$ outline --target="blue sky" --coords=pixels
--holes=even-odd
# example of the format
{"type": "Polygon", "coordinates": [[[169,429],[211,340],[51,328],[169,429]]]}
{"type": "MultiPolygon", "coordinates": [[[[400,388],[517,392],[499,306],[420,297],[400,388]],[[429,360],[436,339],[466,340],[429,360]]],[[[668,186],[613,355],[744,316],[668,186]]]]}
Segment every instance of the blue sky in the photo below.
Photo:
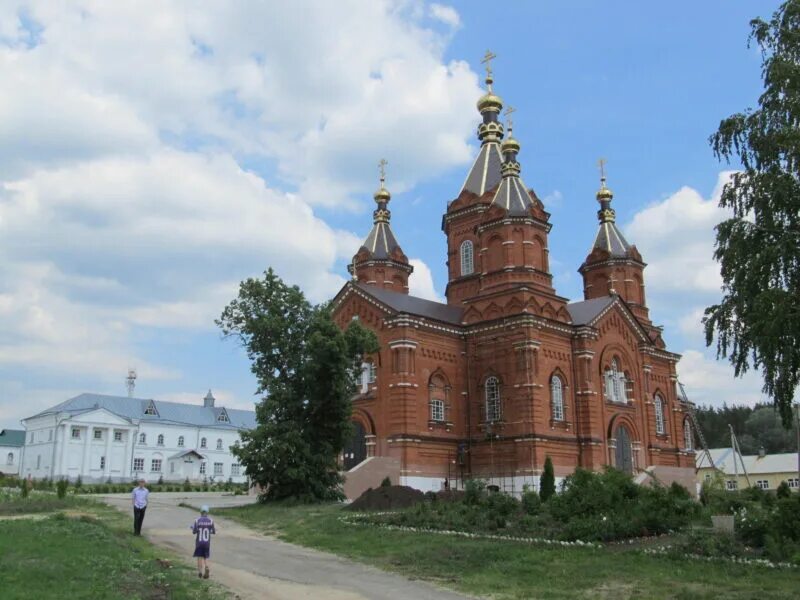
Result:
{"type": "Polygon", "coordinates": [[[378,159],[387,158],[393,230],[418,269],[411,284],[416,294],[441,298],[445,286],[444,239],[439,223],[446,203],[457,194],[476,151],[477,100],[484,73],[479,60],[488,47],[494,52],[495,91],[516,110],[514,124],[525,182],[536,190],[552,214],[551,265],[559,294],[580,299],[579,267],[596,232],[597,158],[605,156],[618,222],[649,264],[646,281],[652,318],[663,325],[669,347],[685,356],[678,370],[698,402],[756,402],[760,397],[758,377],[733,380],[731,370],[704,347],[698,321],[702,308],[718,298],[718,270],[712,261],[713,227],[723,216],[714,199],[729,167],[716,162],[706,141],[722,117],[756,104],[761,87],[759,53],[746,45],[750,18],[770,15],[779,2],[511,2],[492,15],[486,3],[362,2],[251,3],[245,11],[219,3],[195,11],[180,2],[98,2],[82,0],[63,8],[46,2],[9,2],[0,7],[0,197],[0,427],[15,427],[19,419],[82,391],[123,394],[127,367],[139,369],[137,395],[198,403],[209,387],[228,405],[248,407],[255,387],[245,355],[231,342],[222,340],[212,321],[236,292],[236,282],[272,266],[318,301],[331,296],[346,279],[345,266],[370,228],[378,159]]]}

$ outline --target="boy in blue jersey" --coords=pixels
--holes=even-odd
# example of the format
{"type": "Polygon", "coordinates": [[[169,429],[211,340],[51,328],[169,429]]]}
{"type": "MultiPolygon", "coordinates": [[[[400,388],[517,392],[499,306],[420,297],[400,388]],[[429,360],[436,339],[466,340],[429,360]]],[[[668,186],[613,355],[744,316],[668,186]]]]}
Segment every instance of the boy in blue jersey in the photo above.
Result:
{"type": "Polygon", "coordinates": [[[196,519],[191,527],[192,532],[196,535],[196,543],[193,556],[197,558],[198,577],[208,579],[210,574],[208,560],[210,556],[210,536],[216,533],[214,522],[208,515],[209,509],[207,505],[201,506],[201,516],[196,519]]]}

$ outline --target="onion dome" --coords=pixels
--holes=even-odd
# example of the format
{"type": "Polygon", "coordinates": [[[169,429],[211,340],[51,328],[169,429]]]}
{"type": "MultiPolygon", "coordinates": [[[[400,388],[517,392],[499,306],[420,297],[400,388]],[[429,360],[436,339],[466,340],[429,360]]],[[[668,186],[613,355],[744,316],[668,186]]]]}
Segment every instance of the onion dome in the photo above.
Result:
{"type": "Polygon", "coordinates": [[[601,204],[597,214],[600,225],[592,249],[600,249],[606,251],[613,257],[626,257],[631,247],[615,223],[615,212],[611,205],[613,193],[606,185],[606,178],[604,168],[605,160],[601,159],[600,163],[601,173],[601,185],[596,194],[596,199],[601,204]]]}
{"type": "MultiPolygon", "coordinates": [[[[509,117],[509,137],[501,146],[504,161],[501,167],[502,175],[502,180],[493,199],[492,204],[501,207],[511,216],[527,216],[533,203],[526,187],[520,176],[521,167],[517,159],[517,154],[520,149],[520,144],[512,135],[513,125],[509,117]]],[[[507,116],[512,113],[515,109],[508,107],[507,116]]]]}

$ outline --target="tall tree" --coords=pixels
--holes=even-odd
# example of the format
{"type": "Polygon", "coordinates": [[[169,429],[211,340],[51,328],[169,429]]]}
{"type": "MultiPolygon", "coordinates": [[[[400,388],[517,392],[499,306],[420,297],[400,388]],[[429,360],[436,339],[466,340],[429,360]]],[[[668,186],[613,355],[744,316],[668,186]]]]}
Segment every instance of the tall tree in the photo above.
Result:
{"type": "Polygon", "coordinates": [[[556,493],[555,483],[554,470],[551,458],[547,456],[545,461],[544,468],[540,483],[540,490],[539,494],[542,501],[546,501],[556,493]]]}
{"type": "Polygon", "coordinates": [[[786,427],[790,427],[792,414],[791,407],[800,377],[800,0],[787,0],[775,13],[770,21],[751,20],[751,37],[761,49],[764,91],[760,97],[757,110],[747,110],[724,119],[710,141],[715,156],[721,160],[738,159],[743,167],[723,189],[719,205],[733,214],[717,227],[715,258],[720,262],[723,281],[723,297],[720,303],[706,309],[704,320],[707,344],[711,345],[716,334],[718,357],[728,357],[738,377],[752,367],[762,371],[764,393],[771,398],[786,427]]]}
{"type": "Polygon", "coordinates": [[[243,432],[233,451],[245,468],[248,476],[264,490],[260,500],[291,498],[306,501],[341,499],[341,478],[336,461],[350,434],[351,398],[355,390],[364,354],[378,351],[375,335],[354,320],[344,332],[335,325],[326,306],[312,306],[297,286],[287,286],[270,268],[261,279],[248,279],[240,284],[239,295],[226,307],[217,323],[225,336],[237,338],[245,348],[258,381],[257,393],[265,395],[256,408],[257,428],[243,432]]]}

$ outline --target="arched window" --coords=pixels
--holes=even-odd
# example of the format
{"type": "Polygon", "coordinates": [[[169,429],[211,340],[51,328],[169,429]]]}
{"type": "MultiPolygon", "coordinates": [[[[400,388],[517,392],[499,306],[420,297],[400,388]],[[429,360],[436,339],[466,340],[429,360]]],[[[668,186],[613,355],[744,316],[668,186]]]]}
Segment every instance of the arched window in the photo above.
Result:
{"type": "Polygon", "coordinates": [[[555,375],[551,379],[551,395],[552,417],[554,421],[564,421],[565,417],[564,415],[563,384],[561,378],[555,375]]]}
{"type": "Polygon", "coordinates": [[[684,448],[687,450],[694,450],[694,444],[693,433],[691,425],[687,418],[684,422],[684,448]]]}
{"type": "Polygon", "coordinates": [[[218,439],[216,445],[216,449],[218,450],[222,450],[223,448],[223,443],[222,439],[218,439]]]}
{"type": "Polygon", "coordinates": [[[206,448],[207,446],[207,441],[205,437],[202,437],[200,441],[200,447],[202,448],[206,448]]]}
{"type": "Polygon", "coordinates": [[[447,420],[446,410],[447,408],[447,399],[449,387],[444,377],[439,374],[434,374],[429,381],[429,393],[430,421],[439,422],[443,422],[447,420]]]}
{"type": "Polygon", "coordinates": [[[142,444],[146,444],[146,435],[145,433],[141,433],[139,436],[139,443],[142,444]]]}
{"type": "Polygon", "coordinates": [[[164,444],[164,436],[163,434],[159,434],[157,440],[157,445],[159,446],[163,446],[164,444]]]}
{"type": "Polygon", "coordinates": [[[462,276],[468,275],[474,273],[474,251],[473,242],[469,240],[465,240],[460,247],[461,271],[462,276]]]}
{"type": "Polygon", "coordinates": [[[663,401],[662,397],[658,394],[656,394],[654,400],[655,419],[656,427],[656,433],[662,436],[665,432],[665,427],[664,410],[663,401]]]}
{"type": "Polygon", "coordinates": [[[499,381],[497,377],[492,376],[486,379],[485,386],[486,412],[486,419],[489,423],[501,420],[501,402],[499,381]]]}
{"type": "Polygon", "coordinates": [[[13,452],[9,452],[7,456],[7,465],[13,465],[14,461],[14,456],[13,452]]]}
{"type": "Polygon", "coordinates": [[[627,401],[626,389],[627,385],[625,375],[620,369],[618,361],[615,357],[611,362],[610,367],[604,372],[604,390],[606,399],[613,402],[626,403],[627,401]]]}
{"type": "Polygon", "coordinates": [[[179,436],[178,441],[177,443],[178,447],[183,447],[185,441],[184,436],[179,436]]]}

